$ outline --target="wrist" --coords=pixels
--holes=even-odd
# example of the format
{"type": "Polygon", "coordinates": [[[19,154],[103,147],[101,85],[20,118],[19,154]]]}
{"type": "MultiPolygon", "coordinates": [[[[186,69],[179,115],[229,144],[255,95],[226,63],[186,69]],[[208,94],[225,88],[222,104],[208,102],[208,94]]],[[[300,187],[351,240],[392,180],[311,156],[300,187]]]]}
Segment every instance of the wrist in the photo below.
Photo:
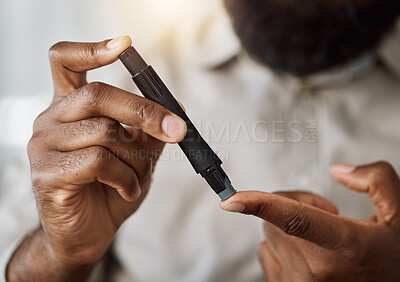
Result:
{"type": "Polygon", "coordinates": [[[15,252],[8,264],[6,271],[7,281],[86,281],[90,275],[93,268],[94,264],[83,264],[75,263],[71,260],[66,260],[52,248],[51,244],[42,228],[37,228],[32,234],[28,236],[15,252]]]}
{"type": "Polygon", "coordinates": [[[55,248],[52,244],[42,226],[38,230],[38,235],[40,239],[42,247],[49,260],[51,260],[54,266],[61,271],[70,272],[79,272],[83,271],[87,269],[91,270],[93,266],[94,266],[96,262],[85,262],[80,259],[80,256],[76,254],[67,253],[57,250],[60,248],[55,248]]]}

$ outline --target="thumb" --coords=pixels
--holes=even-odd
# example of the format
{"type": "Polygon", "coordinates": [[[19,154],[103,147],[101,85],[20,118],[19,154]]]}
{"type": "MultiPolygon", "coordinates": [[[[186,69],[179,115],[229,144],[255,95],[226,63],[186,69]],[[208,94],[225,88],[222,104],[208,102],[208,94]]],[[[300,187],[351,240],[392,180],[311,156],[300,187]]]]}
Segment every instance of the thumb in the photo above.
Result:
{"type": "Polygon", "coordinates": [[[343,224],[344,219],[332,213],[324,211],[313,206],[282,196],[258,191],[247,191],[245,192],[239,192],[220,204],[221,208],[229,212],[239,212],[244,214],[253,215],[271,223],[281,229],[287,234],[307,240],[326,248],[332,249],[336,248],[344,242],[347,233],[349,235],[349,226],[353,223],[343,224]]]}
{"type": "Polygon", "coordinates": [[[86,72],[115,62],[120,54],[132,44],[131,38],[127,36],[122,36],[111,40],[106,40],[101,42],[91,43],[61,42],[57,43],[50,48],[49,53],[49,57],[52,73],[55,91],[55,96],[65,96],[70,92],[86,84],[86,72]]]}
{"type": "Polygon", "coordinates": [[[385,162],[378,162],[373,164],[357,167],[346,165],[335,165],[331,167],[331,174],[338,182],[351,189],[359,192],[368,193],[368,194],[376,208],[376,215],[378,222],[382,222],[388,224],[399,223],[398,213],[400,206],[400,181],[398,176],[392,166],[385,162]]]}

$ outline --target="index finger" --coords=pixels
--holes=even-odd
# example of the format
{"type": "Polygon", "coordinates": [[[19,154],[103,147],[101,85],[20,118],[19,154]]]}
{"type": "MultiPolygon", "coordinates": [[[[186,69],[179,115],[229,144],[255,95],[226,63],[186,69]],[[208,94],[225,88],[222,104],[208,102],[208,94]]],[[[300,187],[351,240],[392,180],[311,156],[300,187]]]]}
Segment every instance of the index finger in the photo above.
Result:
{"type": "Polygon", "coordinates": [[[278,192],[273,193],[280,196],[281,196],[307,204],[318,208],[323,210],[334,214],[338,214],[338,209],[336,205],[323,197],[306,191],[280,191],[278,192]]]}
{"type": "Polygon", "coordinates": [[[74,91],[67,96],[55,102],[48,110],[49,114],[58,121],[65,123],[69,123],[96,117],[108,117],[121,123],[141,130],[157,139],[167,143],[175,143],[179,142],[185,137],[187,129],[186,122],[179,117],[162,106],[150,100],[112,86],[98,82],[93,82],[74,91]]]}
{"type": "Polygon", "coordinates": [[[345,218],[329,213],[317,208],[288,198],[273,194],[255,191],[239,192],[227,200],[221,203],[221,208],[227,211],[234,212],[239,212],[250,215],[256,216],[273,224],[281,229],[287,234],[301,238],[326,248],[330,249],[339,248],[350,233],[351,221],[345,218]]]}
{"type": "Polygon", "coordinates": [[[55,95],[59,97],[65,96],[72,91],[86,84],[86,72],[115,62],[120,54],[132,44],[131,38],[127,36],[123,36],[117,38],[96,43],[59,42],[52,46],[49,51],[49,57],[52,73],[54,85],[55,95]]]}

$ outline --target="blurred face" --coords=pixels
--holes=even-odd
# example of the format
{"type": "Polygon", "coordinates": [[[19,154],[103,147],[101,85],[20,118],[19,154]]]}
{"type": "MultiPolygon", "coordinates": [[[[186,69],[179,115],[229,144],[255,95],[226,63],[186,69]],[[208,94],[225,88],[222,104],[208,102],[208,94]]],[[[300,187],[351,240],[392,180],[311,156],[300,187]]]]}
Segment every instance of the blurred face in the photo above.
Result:
{"type": "Polygon", "coordinates": [[[374,49],[382,37],[393,25],[400,12],[400,0],[224,0],[227,9],[232,19],[237,34],[248,53],[258,61],[276,70],[302,76],[325,70],[343,64],[361,55],[374,49]]]}

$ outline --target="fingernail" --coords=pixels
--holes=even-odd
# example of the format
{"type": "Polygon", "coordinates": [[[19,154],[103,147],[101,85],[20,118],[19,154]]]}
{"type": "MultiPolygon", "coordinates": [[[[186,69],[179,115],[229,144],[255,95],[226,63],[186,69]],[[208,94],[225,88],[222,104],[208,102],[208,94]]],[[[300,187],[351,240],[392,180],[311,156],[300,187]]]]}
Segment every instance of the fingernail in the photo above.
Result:
{"type": "Polygon", "coordinates": [[[133,201],[138,200],[141,195],[141,189],[139,188],[135,190],[134,190],[132,194],[132,197],[133,201]]]}
{"type": "Polygon", "coordinates": [[[186,125],[183,121],[178,118],[168,115],[163,119],[162,124],[162,129],[167,136],[171,138],[177,138],[181,137],[184,133],[186,125]]]}
{"type": "Polygon", "coordinates": [[[122,36],[118,37],[107,42],[106,47],[108,49],[115,49],[119,47],[121,42],[122,42],[125,36],[122,36]]]}
{"type": "Polygon", "coordinates": [[[232,203],[222,207],[223,210],[230,212],[240,213],[244,211],[245,210],[245,206],[241,203],[237,202],[236,203],[232,203]]]}
{"type": "Polygon", "coordinates": [[[352,165],[342,164],[338,164],[331,167],[332,171],[339,173],[341,173],[348,174],[353,172],[356,168],[356,167],[352,165]]]}

